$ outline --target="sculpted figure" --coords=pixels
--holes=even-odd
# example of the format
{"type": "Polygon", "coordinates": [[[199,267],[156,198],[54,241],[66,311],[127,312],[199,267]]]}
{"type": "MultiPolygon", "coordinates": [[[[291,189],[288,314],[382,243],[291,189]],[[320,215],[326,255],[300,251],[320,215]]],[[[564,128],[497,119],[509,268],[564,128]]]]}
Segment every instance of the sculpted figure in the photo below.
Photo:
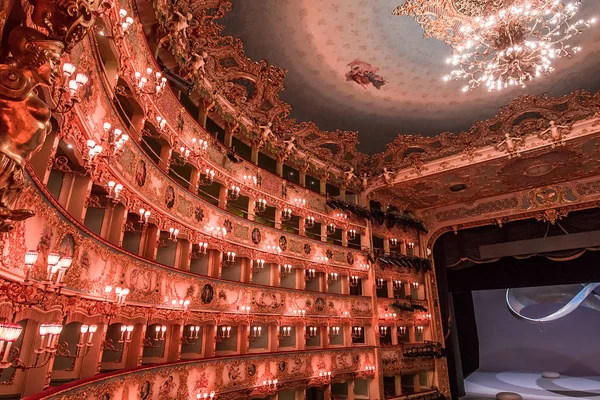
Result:
{"type": "Polygon", "coordinates": [[[208,59],[208,53],[204,50],[201,55],[197,53],[192,54],[191,62],[189,68],[190,71],[187,77],[190,77],[195,74],[206,74],[205,67],[206,63],[208,59]]]}
{"type": "Polygon", "coordinates": [[[189,11],[185,12],[185,15],[178,11],[175,11],[172,19],[169,24],[169,28],[174,36],[177,37],[181,34],[182,41],[187,39],[187,28],[191,25],[189,24],[193,17],[189,11]]]}
{"type": "Polygon", "coordinates": [[[544,140],[549,138],[552,142],[551,147],[553,148],[557,145],[565,145],[565,141],[561,129],[568,129],[571,127],[560,125],[556,125],[554,120],[549,121],[550,126],[545,130],[538,134],[539,137],[544,140]]]}
{"type": "Polygon", "coordinates": [[[366,190],[368,186],[368,173],[364,172],[361,175],[361,187],[364,189],[362,190],[366,190]]]}
{"type": "Polygon", "coordinates": [[[520,158],[519,148],[523,139],[518,137],[511,137],[509,133],[504,134],[505,139],[494,147],[499,150],[504,147],[509,154],[509,159],[513,157],[513,154],[520,158]]]}
{"type": "Polygon", "coordinates": [[[386,184],[390,185],[392,182],[393,177],[392,176],[393,172],[385,167],[384,166],[382,174],[380,176],[381,178],[382,176],[386,184]]]}
{"type": "Polygon", "coordinates": [[[349,170],[344,172],[345,177],[344,178],[345,183],[347,184],[351,182],[356,176],[354,172],[354,168],[352,166],[349,170]]]}
{"type": "Polygon", "coordinates": [[[12,226],[6,222],[7,219],[20,220],[33,216],[33,212],[29,210],[9,210],[15,202],[23,187],[23,178],[22,171],[24,162],[42,145],[50,128],[51,109],[35,94],[35,88],[39,85],[51,87],[60,76],[60,59],[64,51],[64,43],[49,39],[41,33],[31,28],[17,27],[12,30],[9,36],[8,44],[12,55],[5,64],[0,64],[0,231],[8,231],[12,226]]]}
{"type": "Polygon", "coordinates": [[[259,148],[261,148],[271,137],[275,138],[271,128],[273,123],[269,122],[268,122],[266,126],[259,126],[259,128],[261,133],[259,138],[258,147],[259,148]]]}
{"type": "Polygon", "coordinates": [[[290,139],[284,141],[284,152],[286,159],[295,149],[295,137],[291,135],[290,139]]]}

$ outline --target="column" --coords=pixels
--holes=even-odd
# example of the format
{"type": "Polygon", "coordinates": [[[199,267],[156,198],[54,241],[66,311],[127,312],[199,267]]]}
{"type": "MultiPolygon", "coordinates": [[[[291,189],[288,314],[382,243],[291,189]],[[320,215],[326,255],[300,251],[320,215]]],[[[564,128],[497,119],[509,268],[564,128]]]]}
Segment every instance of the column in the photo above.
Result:
{"type": "Polygon", "coordinates": [[[227,187],[223,186],[221,186],[219,192],[219,205],[218,203],[219,208],[224,209],[226,209],[227,205],[227,187]]]}
{"type": "Polygon", "coordinates": [[[384,252],[385,254],[389,254],[390,252],[390,243],[389,238],[385,237],[383,242],[384,246],[384,252]]]}
{"type": "Polygon", "coordinates": [[[320,183],[320,193],[321,195],[325,195],[326,193],[326,189],[327,179],[325,178],[321,178],[320,183]]]}
{"type": "Polygon", "coordinates": [[[299,185],[303,187],[307,186],[306,185],[306,171],[305,169],[301,169],[299,172],[299,185]]]}
{"type": "Polygon", "coordinates": [[[179,239],[176,244],[176,251],[175,260],[174,264],[175,268],[185,271],[190,271],[190,263],[192,248],[192,243],[187,240],[179,239]]]}
{"type": "Polygon", "coordinates": [[[139,255],[150,260],[155,260],[158,247],[158,242],[160,234],[160,230],[156,226],[152,224],[147,224],[144,228],[142,232],[142,239],[140,242],[140,253],[139,255]]]}
{"type": "Polygon", "coordinates": [[[394,376],[395,380],[395,387],[396,395],[400,395],[403,394],[402,391],[401,377],[400,375],[396,375],[394,376]]]}
{"type": "Polygon", "coordinates": [[[245,354],[248,352],[249,344],[249,340],[248,338],[250,334],[250,325],[239,325],[238,328],[238,342],[239,354],[245,354]]]}
{"type": "Polygon", "coordinates": [[[196,167],[192,167],[192,169],[190,179],[190,184],[189,188],[192,193],[197,194],[199,189],[199,182],[201,174],[198,168],[196,167]]]}
{"type": "Polygon", "coordinates": [[[257,165],[258,165],[259,151],[259,149],[255,146],[253,145],[251,149],[251,162],[257,165]]]}
{"type": "Polygon", "coordinates": [[[321,224],[321,241],[326,242],[327,240],[327,226],[325,222],[323,221],[321,224]]]}
{"type": "Polygon", "coordinates": [[[108,241],[116,245],[121,246],[123,238],[125,225],[127,219],[128,211],[125,207],[120,204],[116,206],[112,207],[112,210],[108,226],[107,236],[106,237],[108,241]]]}
{"type": "Polygon", "coordinates": [[[341,233],[342,239],[342,246],[344,247],[348,247],[348,234],[347,230],[343,229],[341,233]]]}
{"type": "Polygon", "coordinates": [[[102,351],[103,353],[102,345],[105,338],[108,327],[106,324],[102,324],[93,338],[92,342],[92,346],[89,350],[88,354],[82,359],[80,370],[79,379],[83,379],[93,377],[100,369],[100,365],[102,357],[102,351]]]}
{"type": "Polygon", "coordinates": [[[276,208],[275,213],[275,228],[280,229],[281,229],[281,221],[282,223],[281,214],[281,210],[280,208],[276,208]]]}
{"type": "Polygon", "coordinates": [[[233,133],[232,133],[230,129],[226,129],[224,140],[224,143],[226,147],[231,148],[232,146],[233,133]]]}
{"type": "Polygon", "coordinates": [[[248,218],[246,218],[250,221],[254,221],[255,219],[255,203],[256,199],[249,197],[248,204],[248,211],[247,209],[248,218]]]}
{"type": "Polygon", "coordinates": [[[165,340],[169,342],[164,345],[167,346],[166,352],[166,356],[167,362],[174,362],[180,360],[181,352],[181,337],[183,333],[183,329],[184,327],[182,323],[171,325],[169,330],[170,334],[165,340]]]}
{"type": "Polygon", "coordinates": [[[143,350],[143,339],[146,334],[147,325],[143,324],[136,324],[134,329],[132,333],[132,340],[127,351],[125,366],[126,369],[135,368],[141,365],[143,350]]]}
{"type": "Polygon", "coordinates": [[[159,167],[167,172],[169,169],[172,152],[172,151],[171,147],[165,142],[162,146],[160,152],[160,154],[159,167]]]}
{"type": "Polygon", "coordinates": [[[208,358],[213,356],[213,348],[216,344],[215,335],[215,328],[211,325],[202,325],[202,341],[203,339],[202,348],[202,358],[208,358]]]}
{"type": "Polygon", "coordinates": [[[279,158],[278,158],[276,162],[276,174],[280,177],[284,176],[283,175],[283,160],[279,158]]]}
{"type": "Polygon", "coordinates": [[[299,235],[304,236],[306,236],[305,219],[301,216],[300,215],[299,222],[299,235]]]}
{"type": "Polygon", "coordinates": [[[322,347],[325,348],[331,348],[331,346],[329,334],[329,323],[328,323],[324,326],[322,326],[324,332],[320,333],[322,334],[322,347]]]}
{"type": "Polygon", "coordinates": [[[50,172],[51,171],[54,159],[59,142],[59,140],[55,132],[48,134],[42,146],[32,157],[30,161],[31,165],[41,181],[45,184],[47,184],[50,172]]]}

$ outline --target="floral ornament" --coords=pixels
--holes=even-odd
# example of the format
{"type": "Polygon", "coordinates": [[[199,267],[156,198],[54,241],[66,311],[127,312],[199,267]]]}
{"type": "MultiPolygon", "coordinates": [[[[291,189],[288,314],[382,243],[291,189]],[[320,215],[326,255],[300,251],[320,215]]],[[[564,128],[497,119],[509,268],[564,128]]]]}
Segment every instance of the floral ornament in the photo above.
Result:
{"type": "Polygon", "coordinates": [[[252,231],[251,236],[252,242],[256,245],[257,245],[261,242],[262,238],[262,236],[260,231],[258,228],[254,228],[252,231]]]}
{"type": "Polygon", "coordinates": [[[326,250],[326,253],[325,253],[328,259],[332,259],[333,257],[333,251],[332,253],[331,249],[326,250]]]}
{"type": "Polygon", "coordinates": [[[311,250],[311,245],[309,243],[305,243],[307,244],[304,244],[304,250],[305,254],[309,255],[310,254],[312,249],[311,250]]]}
{"type": "Polygon", "coordinates": [[[351,265],[353,265],[355,261],[353,252],[350,252],[350,250],[347,254],[347,262],[351,265]]]}
{"type": "Polygon", "coordinates": [[[282,251],[285,251],[287,248],[287,240],[285,236],[281,236],[279,239],[279,246],[282,251]]]}
{"type": "Polygon", "coordinates": [[[201,222],[203,220],[204,216],[204,212],[202,208],[198,206],[198,207],[195,208],[194,215],[197,222],[201,222]]]}
{"type": "Polygon", "coordinates": [[[226,219],[223,223],[223,227],[225,228],[227,233],[231,233],[233,228],[232,226],[232,222],[228,219],[226,219]]]}

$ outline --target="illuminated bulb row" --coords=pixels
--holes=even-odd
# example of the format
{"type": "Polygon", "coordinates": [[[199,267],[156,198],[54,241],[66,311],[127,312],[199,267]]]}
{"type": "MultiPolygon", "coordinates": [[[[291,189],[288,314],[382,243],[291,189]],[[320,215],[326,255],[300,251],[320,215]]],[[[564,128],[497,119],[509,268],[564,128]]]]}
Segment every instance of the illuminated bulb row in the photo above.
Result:
{"type": "Polygon", "coordinates": [[[148,222],[148,220],[151,214],[151,211],[149,210],[145,210],[144,208],[140,208],[139,211],[140,218],[139,223],[143,223],[147,224],[148,222]]]}
{"type": "Polygon", "coordinates": [[[156,325],[155,330],[155,336],[154,340],[163,340],[165,339],[165,335],[167,328],[165,325],[156,325]]]}
{"type": "Polygon", "coordinates": [[[120,330],[121,334],[119,343],[126,343],[131,342],[131,338],[134,327],[133,325],[127,325],[123,324],[120,328],[120,330]]]}
{"type": "Polygon", "coordinates": [[[176,307],[183,308],[181,309],[187,310],[190,304],[190,300],[189,299],[185,300],[180,299],[180,300],[173,299],[171,302],[171,306],[175,308],[176,307]]]}

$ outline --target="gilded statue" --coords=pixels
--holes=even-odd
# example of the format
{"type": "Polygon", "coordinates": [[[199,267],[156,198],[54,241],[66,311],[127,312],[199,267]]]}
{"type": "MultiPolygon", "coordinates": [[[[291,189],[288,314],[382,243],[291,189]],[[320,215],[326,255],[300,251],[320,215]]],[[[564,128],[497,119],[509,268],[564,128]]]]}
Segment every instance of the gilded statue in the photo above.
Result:
{"type": "Polygon", "coordinates": [[[0,231],[7,232],[13,227],[7,220],[22,220],[33,216],[32,210],[11,210],[24,185],[23,170],[24,163],[43,143],[51,127],[50,121],[51,111],[47,104],[37,96],[35,89],[40,85],[51,87],[60,76],[60,60],[66,48],[61,41],[51,39],[34,29],[25,27],[16,27],[10,32],[8,43],[11,55],[0,67],[0,231]]]}

